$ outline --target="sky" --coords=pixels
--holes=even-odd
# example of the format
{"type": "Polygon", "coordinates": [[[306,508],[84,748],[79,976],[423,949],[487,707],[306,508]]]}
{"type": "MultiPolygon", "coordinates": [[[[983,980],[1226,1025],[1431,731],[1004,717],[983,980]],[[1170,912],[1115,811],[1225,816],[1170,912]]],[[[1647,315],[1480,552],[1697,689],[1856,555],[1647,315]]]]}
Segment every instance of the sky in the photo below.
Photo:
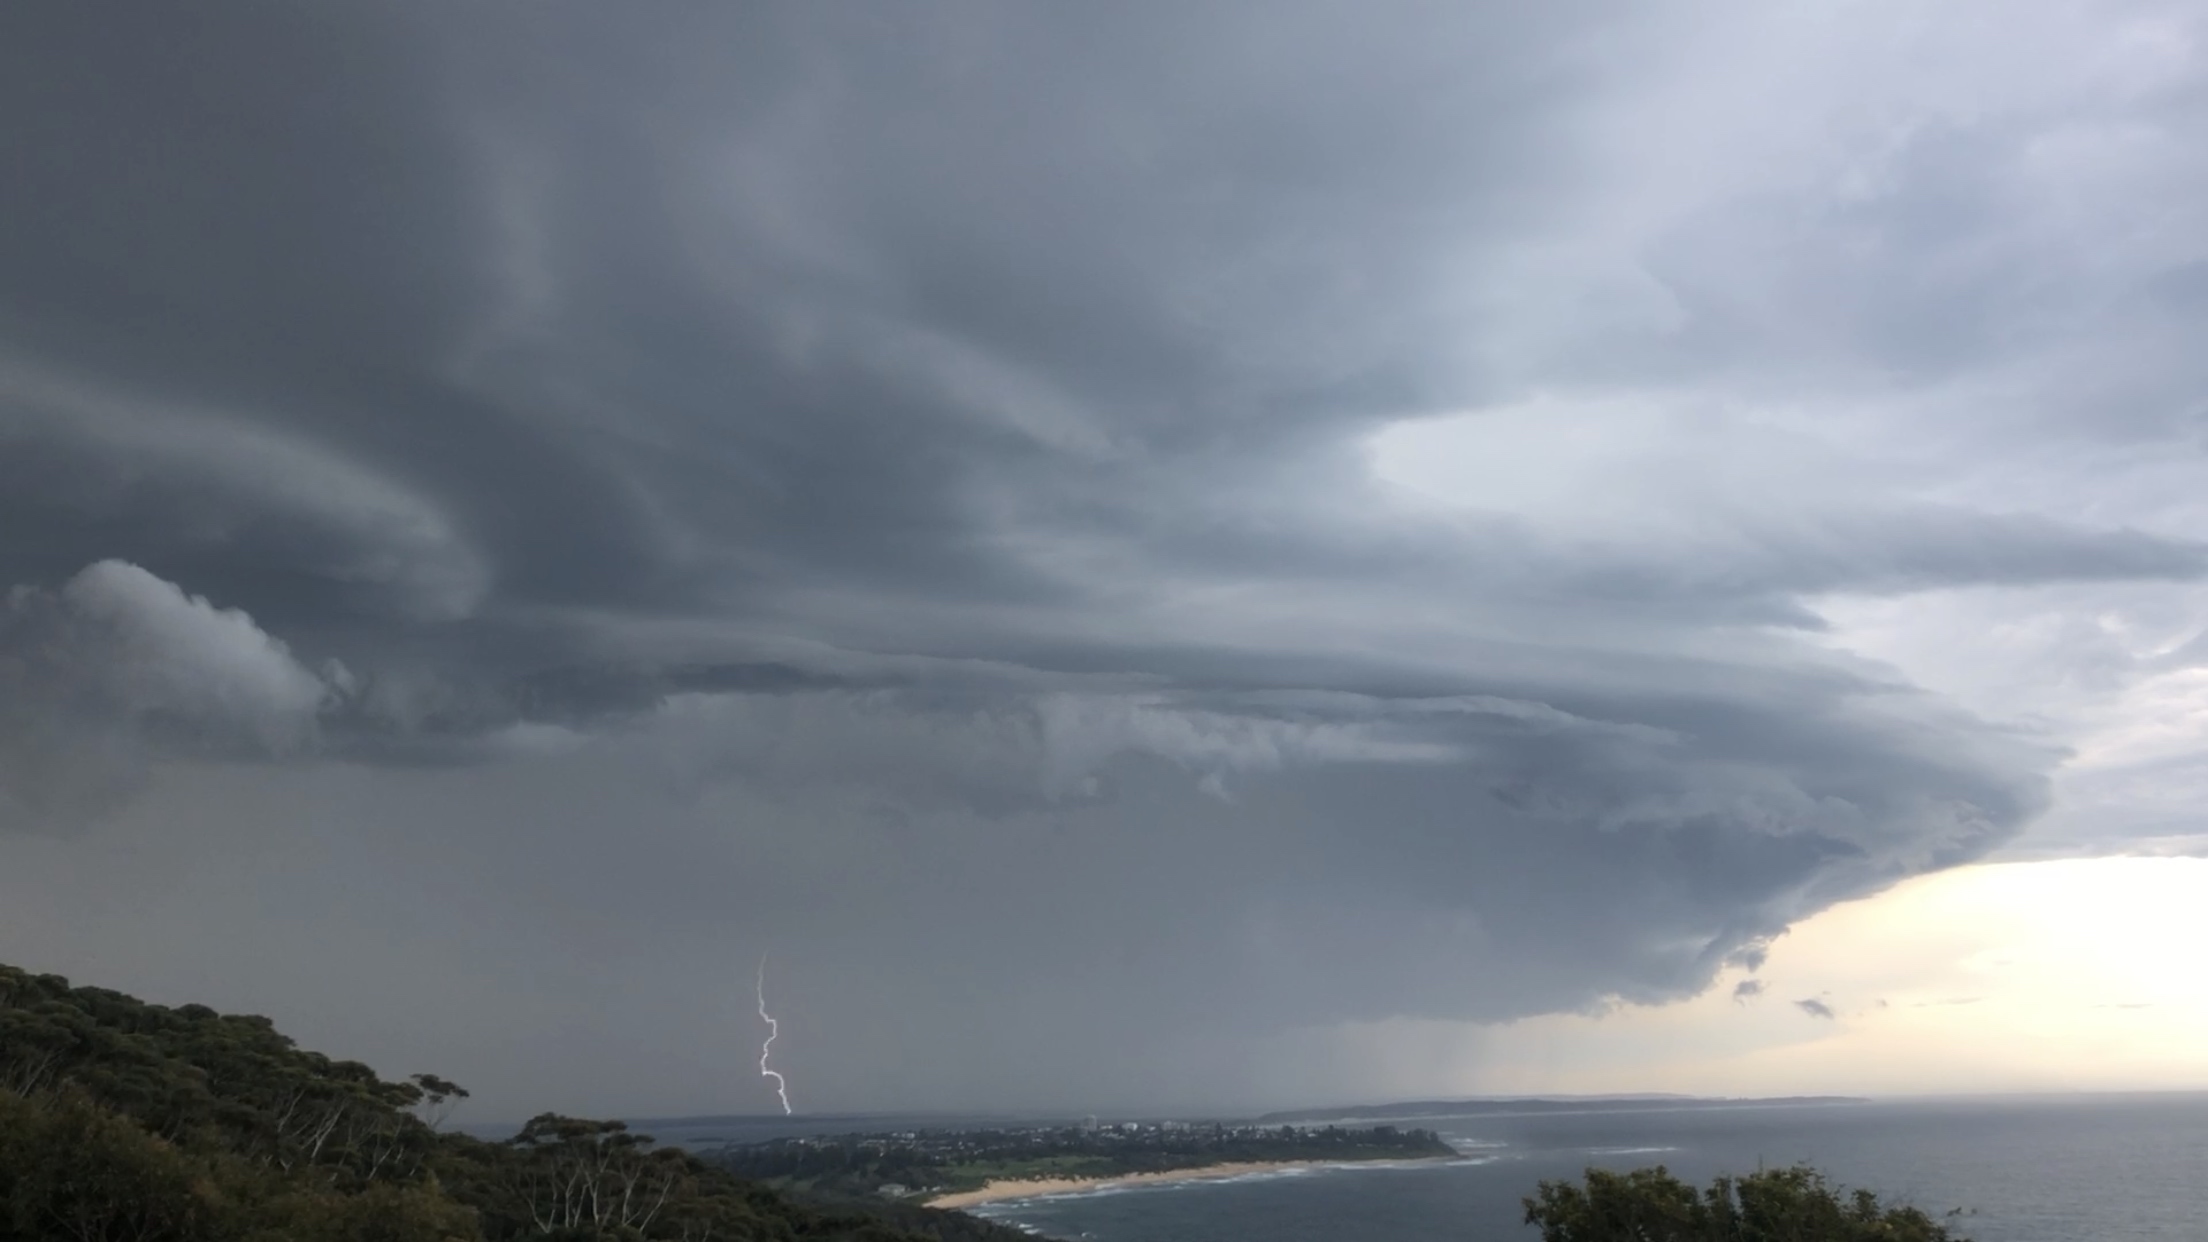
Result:
{"type": "Polygon", "coordinates": [[[0,18],[0,960],[162,1000],[268,1014],[306,1046],[468,1085],[477,1117],[767,1112],[753,974],[762,959],[797,1109],[1224,1110],[1473,1093],[1677,1090],[1727,1094],[2208,1087],[2208,981],[2191,962],[2208,896],[2208,191],[2208,23],[2195,5],[2103,0],[1720,4],[1224,3],[663,6],[211,3],[111,20],[91,7],[34,0],[0,18]]]}

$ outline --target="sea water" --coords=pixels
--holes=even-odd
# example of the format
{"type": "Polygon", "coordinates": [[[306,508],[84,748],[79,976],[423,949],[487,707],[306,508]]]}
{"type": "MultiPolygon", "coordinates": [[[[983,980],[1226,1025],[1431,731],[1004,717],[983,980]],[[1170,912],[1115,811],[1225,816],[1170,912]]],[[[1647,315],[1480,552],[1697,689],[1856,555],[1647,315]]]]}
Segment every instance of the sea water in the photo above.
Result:
{"type": "Polygon", "coordinates": [[[1181,1182],[986,1205],[973,1211],[1053,1238],[1127,1242],[1532,1242],[1520,1202],[1544,1178],[1573,1178],[1589,1165],[1621,1170],[1660,1164],[1691,1180],[1807,1161],[1840,1182],[1873,1190],[1887,1203],[1910,1203],[1949,1220],[1956,1234],[1980,1242],[2208,1242],[2208,1094],[2011,1098],[1406,1119],[1398,1123],[1436,1129],[1465,1155],[1459,1161],[1317,1168],[1206,1182],[1181,1182]]]}

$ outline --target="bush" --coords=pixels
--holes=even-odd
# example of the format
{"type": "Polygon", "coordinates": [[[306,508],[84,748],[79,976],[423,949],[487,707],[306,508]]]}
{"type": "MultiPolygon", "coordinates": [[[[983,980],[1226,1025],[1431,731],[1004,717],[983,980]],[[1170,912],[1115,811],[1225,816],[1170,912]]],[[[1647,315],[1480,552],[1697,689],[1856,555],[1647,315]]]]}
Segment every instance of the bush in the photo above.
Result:
{"type": "Polygon", "coordinates": [[[1761,1171],[1741,1178],[1719,1177],[1700,1193],[1661,1166],[1623,1174],[1589,1168],[1583,1183],[1543,1180],[1535,1197],[1524,1200],[1526,1223],[1539,1226],[1543,1242],[1960,1242],[1942,1225],[1915,1207],[1882,1207],[1870,1191],[1843,1192],[1807,1166],[1761,1171]]]}
{"type": "Polygon", "coordinates": [[[0,1092],[0,1226],[0,1236],[29,1238],[198,1240],[215,1238],[222,1205],[203,1162],[71,1090],[36,1102],[0,1092]]]}

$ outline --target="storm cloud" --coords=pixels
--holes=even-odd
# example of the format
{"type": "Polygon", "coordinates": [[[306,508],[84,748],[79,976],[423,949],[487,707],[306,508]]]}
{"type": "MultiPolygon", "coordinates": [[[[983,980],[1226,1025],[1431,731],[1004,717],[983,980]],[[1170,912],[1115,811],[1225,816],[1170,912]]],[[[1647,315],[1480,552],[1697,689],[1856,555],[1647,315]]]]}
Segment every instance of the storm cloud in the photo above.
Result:
{"type": "Polygon", "coordinates": [[[334,663],[325,678],[307,670],[241,611],[220,610],[133,565],[107,560],[84,569],[55,593],[22,586],[10,593],[0,627],[0,828],[64,827],[96,816],[144,782],[143,754],[156,749],[199,754],[297,754],[312,740],[320,711],[351,678],[334,663]]]}
{"type": "Polygon", "coordinates": [[[1237,1068],[1266,1039],[1388,1017],[1488,1020],[1692,995],[1821,907],[2009,846],[2050,804],[2063,730],[1991,713],[1850,647],[1833,609],[1944,593],[2195,592],[2208,526],[2178,486],[2113,487],[2198,444],[2201,100],[2194,24],[2179,8],[2071,6],[2012,23],[2006,7],[1841,6],[1815,23],[1693,6],[1256,5],[610,8],[218,5],[112,23],[74,5],[17,6],[0,24],[0,146],[22,192],[0,205],[0,582],[18,584],[0,639],[0,958],[273,1013],[339,1051],[460,1077],[493,1107],[709,1112],[764,1104],[743,1073],[748,962],[772,950],[792,1086],[817,1106],[1231,1105],[1355,1089],[1317,1062],[1260,1083],[1237,1068]]]}

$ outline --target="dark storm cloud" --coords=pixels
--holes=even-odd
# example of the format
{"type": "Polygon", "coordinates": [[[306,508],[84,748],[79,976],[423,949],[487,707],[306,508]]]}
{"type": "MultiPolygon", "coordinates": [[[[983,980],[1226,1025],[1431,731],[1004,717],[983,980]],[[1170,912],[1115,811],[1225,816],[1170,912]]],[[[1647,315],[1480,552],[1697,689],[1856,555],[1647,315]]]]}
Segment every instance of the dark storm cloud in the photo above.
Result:
{"type": "MultiPolygon", "coordinates": [[[[1740,504],[1742,471],[1689,444],[1633,520],[1588,527],[1486,502],[1440,512],[1373,477],[1369,440],[1393,421],[1499,408],[1551,390],[1847,394],[1982,359],[2022,309],[1992,277],[1894,281],[2001,213],[2001,163],[2030,133],[1986,130],[1905,143],[1891,195],[1830,218],[1752,194],[1685,215],[1616,273],[1589,273],[1555,230],[1597,219],[1613,118],[1692,41],[1610,5],[1041,9],[972,4],[917,10],[754,6],[671,15],[578,6],[310,9],[235,5],[111,24],[73,7],[22,6],[0,19],[0,152],[26,190],[0,205],[0,580],[30,588],[0,645],[30,704],[73,703],[58,734],[18,706],[5,719],[11,824],[154,823],[123,797],[175,758],[172,821],[218,795],[239,841],[305,816],[358,834],[342,874],[390,879],[329,924],[417,901],[419,850],[470,882],[412,920],[505,965],[453,993],[537,1012],[617,988],[673,1026],[721,947],[772,944],[795,978],[792,1064],[833,1078],[839,1103],[1048,1100],[1070,1064],[1119,1100],[1243,1090],[1219,1073],[1251,1039],[1293,1027],[1403,1015],[1482,1019],[1693,992],[1809,911],[1999,846],[2042,808],[2057,747],[1980,722],[1878,668],[1813,646],[1819,596],[2203,575],[2208,547],[2179,531],[1845,481],[1740,504]],[[46,626],[79,627],[88,576],[251,651],[254,691],[175,698],[113,688],[90,656],[39,664],[46,626]],[[534,993],[530,972],[561,952],[605,969],[534,993]],[[47,791],[34,776],[114,752],[128,756],[47,791]],[[1769,270],[1757,256],[1800,244],[1806,271],[1769,270]]],[[[169,645],[161,685],[201,674],[225,647],[169,645]]],[[[210,945],[250,934],[204,914],[210,945]]]]}

